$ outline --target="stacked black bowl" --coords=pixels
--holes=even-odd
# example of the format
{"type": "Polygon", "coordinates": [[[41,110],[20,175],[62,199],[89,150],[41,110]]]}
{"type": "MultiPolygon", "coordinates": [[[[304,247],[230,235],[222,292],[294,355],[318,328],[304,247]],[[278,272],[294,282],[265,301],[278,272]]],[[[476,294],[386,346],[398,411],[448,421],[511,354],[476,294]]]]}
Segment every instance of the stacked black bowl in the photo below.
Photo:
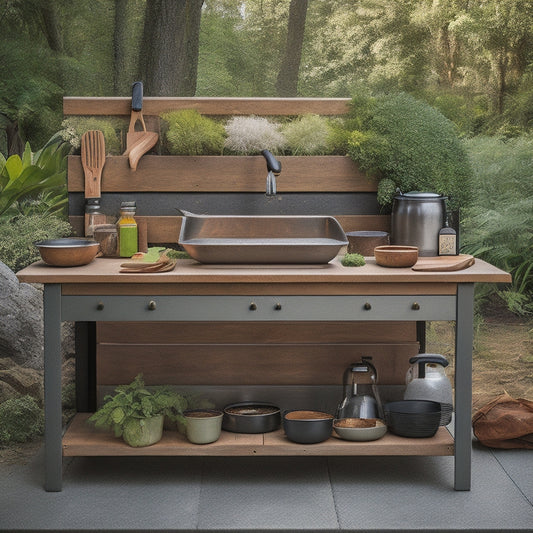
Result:
{"type": "Polygon", "coordinates": [[[441,414],[441,406],[438,402],[419,400],[402,400],[385,404],[384,411],[385,421],[390,431],[399,436],[415,438],[425,438],[434,436],[438,429],[440,424],[441,414]]]}

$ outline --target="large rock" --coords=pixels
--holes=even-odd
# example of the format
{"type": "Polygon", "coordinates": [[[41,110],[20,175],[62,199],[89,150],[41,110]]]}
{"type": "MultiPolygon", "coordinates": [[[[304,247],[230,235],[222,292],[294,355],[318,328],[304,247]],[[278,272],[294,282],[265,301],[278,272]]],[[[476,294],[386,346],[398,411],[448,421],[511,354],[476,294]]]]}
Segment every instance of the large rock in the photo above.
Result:
{"type": "Polygon", "coordinates": [[[0,262],[0,317],[0,357],[10,357],[19,365],[36,369],[43,370],[43,312],[42,291],[31,285],[19,282],[15,275],[4,263],[0,262]]]}
{"type": "Polygon", "coordinates": [[[44,396],[43,377],[42,372],[31,368],[24,368],[19,366],[10,358],[2,358],[0,361],[0,395],[3,401],[13,397],[29,395],[36,399],[41,405],[44,400],[44,396]]]}

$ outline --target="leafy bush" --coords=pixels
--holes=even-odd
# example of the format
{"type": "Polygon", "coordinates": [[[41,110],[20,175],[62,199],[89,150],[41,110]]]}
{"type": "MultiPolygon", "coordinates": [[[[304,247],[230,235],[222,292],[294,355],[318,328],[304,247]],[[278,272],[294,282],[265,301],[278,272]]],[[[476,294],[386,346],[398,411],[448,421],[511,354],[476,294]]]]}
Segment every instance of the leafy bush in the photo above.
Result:
{"type": "Polygon", "coordinates": [[[491,284],[490,291],[484,291],[486,297],[495,292],[504,300],[511,311],[521,315],[533,313],[533,158],[533,138],[524,136],[516,139],[500,139],[492,137],[476,137],[465,142],[474,170],[474,198],[472,207],[464,211],[464,219],[462,223],[462,251],[483,259],[511,273],[513,277],[511,286],[498,287],[491,284]]]}
{"type": "Polygon", "coordinates": [[[26,199],[33,199],[43,192],[51,194],[56,200],[52,207],[53,212],[60,209],[66,204],[66,157],[70,150],[70,146],[54,137],[40,151],[32,152],[29,144],[27,142],[22,158],[18,155],[12,155],[6,160],[0,153],[0,216],[10,211],[16,210],[18,201],[26,199]]]}
{"type": "Polygon", "coordinates": [[[226,124],[225,129],[227,136],[225,143],[225,148],[234,153],[241,154],[257,154],[266,149],[272,152],[278,152],[284,148],[286,144],[285,138],[281,132],[281,125],[270,121],[266,118],[253,116],[238,116],[230,119],[226,124]]]}
{"type": "Polygon", "coordinates": [[[115,395],[107,395],[104,399],[104,404],[88,419],[98,427],[111,428],[117,437],[122,436],[124,428],[133,419],[145,419],[160,415],[164,415],[175,421],[184,422],[183,411],[188,406],[185,398],[166,387],[155,387],[151,390],[145,388],[143,377],[139,373],[131,384],[118,386],[115,390],[115,395]]]}
{"type": "Polygon", "coordinates": [[[304,115],[291,122],[286,123],[282,126],[281,131],[287,143],[287,150],[294,155],[318,155],[327,153],[329,144],[330,130],[328,119],[315,114],[304,115]]]}
{"type": "Polygon", "coordinates": [[[80,116],[73,116],[62,121],[62,128],[58,133],[62,139],[76,149],[80,148],[81,144],[81,138],[84,133],[91,130],[99,130],[103,132],[105,142],[106,154],[120,155],[123,151],[120,136],[120,132],[125,130],[127,125],[123,119],[115,118],[104,118],[80,116]]]}
{"type": "Polygon", "coordinates": [[[43,434],[44,426],[44,412],[32,396],[27,395],[16,398],[11,398],[0,404],[0,443],[5,444],[12,442],[25,442],[43,434]]]}
{"type": "Polygon", "coordinates": [[[161,114],[161,118],[166,122],[166,127],[164,131],[164,138],[166,147],[170,154],[177,155],[214,155],[222,153],[224,145],[225,134],[223,125],[207,117],[203,116],[195,109],[184,109],[186,110],[173,111],[161,114]]]}
{"type": "Polygon", "coordinates": [[[44,216],[36,214],[28,216],[0,217],[0,260],[15,272],[39,259],[40,254],[32,242],[43,239],[65,237],[71,235],[72,229],[69,223],[52,215],[44,216]]]}
{"type": "MultiPolygon", "coordinates": [[[[469,204],[471,199],[471,168],[464,148],[454,125],[433,107],[404,93],[394,95],[370,96],[354,98],[346,122],[346,127],[350,132],[347,142],[348,153],[360,166],[363,170],[375,175],[380,179],[388,179],[387,190],[391,189],[390,182],[405,192],[414,190],[436,192],[450,197],[449,206],[452,211],[469,204]]],[[[386,194],[380,186],[380,199],[386,206],[392,202],[392,196],[386,194]]]]}

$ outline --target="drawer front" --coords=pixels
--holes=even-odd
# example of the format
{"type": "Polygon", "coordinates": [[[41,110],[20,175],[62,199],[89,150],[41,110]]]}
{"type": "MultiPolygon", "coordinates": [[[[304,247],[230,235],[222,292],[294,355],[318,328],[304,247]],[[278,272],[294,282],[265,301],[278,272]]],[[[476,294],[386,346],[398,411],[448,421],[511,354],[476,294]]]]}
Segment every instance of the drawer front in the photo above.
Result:
{"type": "Polygon", "coordinates": [[[392,320],[410,321],[427,320],[455,320],[456,296],[442,295],[407,296],[403,295],[383,296],[351,296],[152,296],[62,296],[61,319],[67,321],[246,321],[324,321],[347,320],[361,321],[392,320]]]}

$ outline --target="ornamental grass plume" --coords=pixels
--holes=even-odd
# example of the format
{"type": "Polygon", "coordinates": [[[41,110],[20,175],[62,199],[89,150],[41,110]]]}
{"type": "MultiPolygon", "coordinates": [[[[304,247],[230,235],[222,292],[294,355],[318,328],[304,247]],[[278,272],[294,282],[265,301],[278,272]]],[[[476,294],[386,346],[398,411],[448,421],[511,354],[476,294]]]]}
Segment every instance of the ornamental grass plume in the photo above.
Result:
{"type": "Polygon", "coordinates": [[[246,117],[237,116],[230,119],[226,124],[225,128],[227,136],[225,143],[225,148],[234,153],[247,155],[260,153],[262,150],[267,149],[273,152],[278,152],[284,148],[286,144],[286,140],[280,130],[282,125],[270,121],[263,117],[250,116],[246,117]]]}
{"type": "Polygon", "coordinates": [[[328,119],[315,114],[308,114],[300,117],[296,120],[285,124],[282,128],[282,132],[285,137],[287,144],[287,149],[294,155],[322,155],[328,152],[330,129],[328,119]]]}

